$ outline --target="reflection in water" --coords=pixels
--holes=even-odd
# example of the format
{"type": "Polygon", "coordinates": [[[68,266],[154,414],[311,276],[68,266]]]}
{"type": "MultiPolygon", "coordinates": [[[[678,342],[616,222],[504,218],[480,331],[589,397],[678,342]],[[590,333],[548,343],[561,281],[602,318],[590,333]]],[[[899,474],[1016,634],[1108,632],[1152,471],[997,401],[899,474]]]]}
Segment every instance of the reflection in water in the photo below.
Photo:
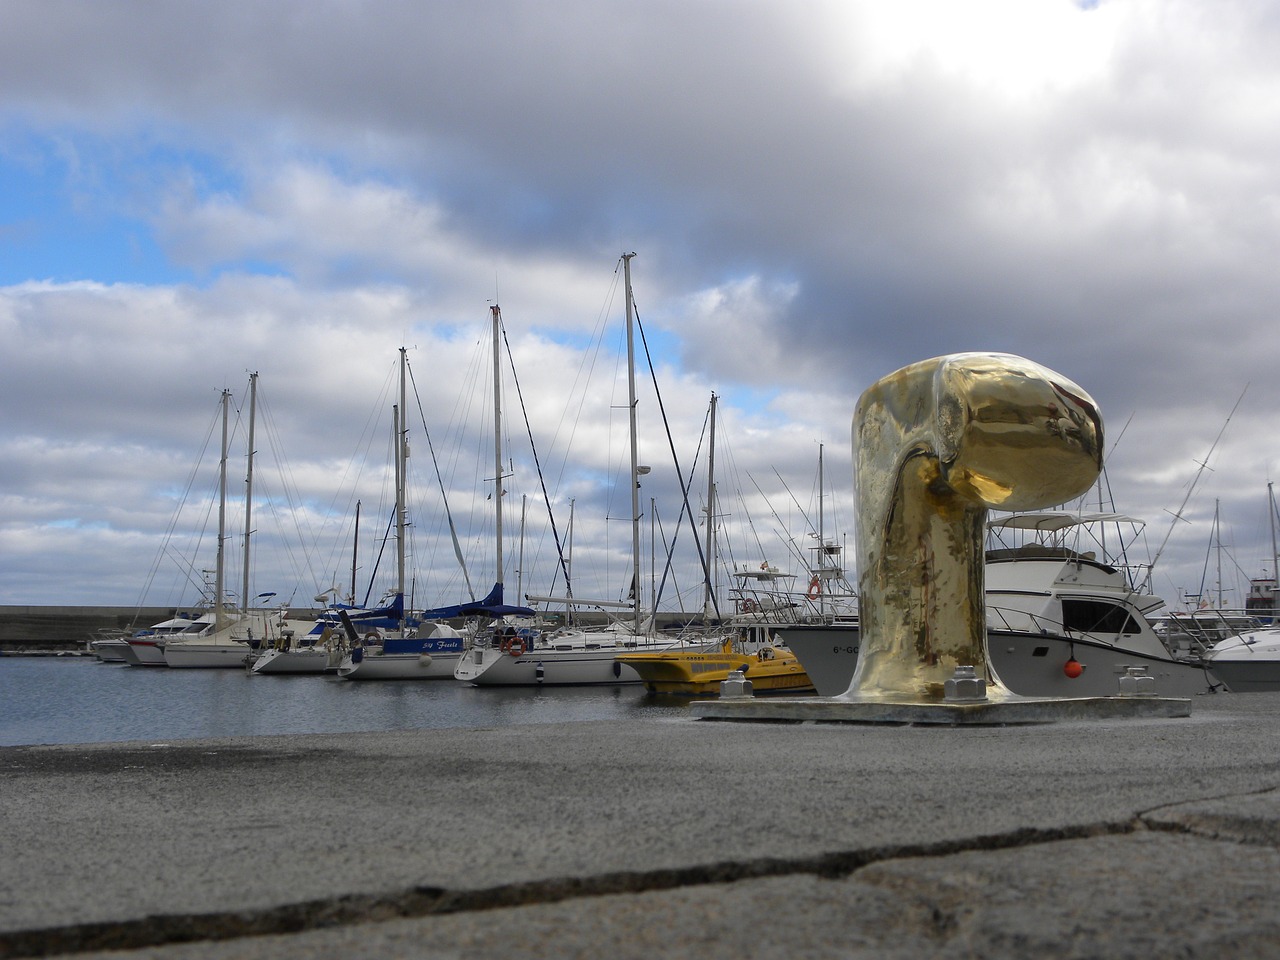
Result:
{"type": "Polygon", "coordinates": [[[689,716],[684,700],[648,696],[639,685],[611,688],[476,688],[453,681],[356,682],[330,677],[288,677],[252,676],[238,670],[173,670],[105,664],[84,657],[0,657],[0,745],[76,743],[464,727],[474,728],[594,720],[683,718],[689,716]]]}

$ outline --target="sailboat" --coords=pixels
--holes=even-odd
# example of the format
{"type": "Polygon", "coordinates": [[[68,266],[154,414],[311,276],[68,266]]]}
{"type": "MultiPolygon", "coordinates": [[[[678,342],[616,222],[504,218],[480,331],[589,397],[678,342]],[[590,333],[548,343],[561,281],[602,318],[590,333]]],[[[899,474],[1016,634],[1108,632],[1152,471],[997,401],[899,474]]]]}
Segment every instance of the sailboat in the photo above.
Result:
{"type": "MultiPolygon", "coordinates": [[[[505,605],[503,595],[502,557],[500,408],[495,403],[495,456],[498,469],[497,492],[494,498],[497,509],[497,578],[491,591],[481,600],[422,611],[414,620],[415,632],[410,636],[402,618],[399,632],[360,634],[360,618],[351,616],[346,628],[350,647],[337,670],[338,677],[351,680],[406,679],[431,680],[452,679],[466,648],[468,637],[450,624],[447,620],[501,618],[509,615],[533,617],[532,609],[505,605]]],[[[397,596],[403,599],[405,582],[405,486],[407,451],[407,433],[403,416],[397,416],[397,596]]],[[[495,393],[497,389],[500,312],[496,304],[491,309],[494,345],[495,393]]],[[[401,347],[400,390],[400,410],[406,410],[406,351],[401,347]]]]}
{"type": "Polygon", "coordinates": [[[1223,679],[1233,692],[1266,692],[1280,690],[1280,630],[1275,617],[1275,593],[1277,565],[1280,561],[1276,535],[1276,503],[1272,484],[1268,482],[1268,496],[1272,549],[1272,577],[1254,581],[1250,599],[1256,599],[1252,612],[1259,617],[1265,616],[1270,625],[1246,631],[1215,643],[1205,656],[1205,660],[1214,673],[1223,679]]]}
{"type": "MultiPolygon", "coordinates": [[[[164,651],[168,643],[205,637],[227,623],[234,613],[221,596],[221,571],[223,535],[220,528],[218,543],[218,572],[204,571],[200,601],[192,611],[174,611],[173,615],[164,620],[134,631],[123,638],[117,649],[122,660],[130,666],[167,667],[164,651]]],[[[222,470],[219,483],[221,501],[225,506],[225,465],[227,454],[230,391],[224,390],[220,398],[222,429],[222,470]]],[[[220,527],[225,523],[225,509],[219,516],[220,527]]]]}
{"type": "Polygon", "coordinates": [[[171,639],[163,647],[162,654],[166,666],[175,667],[241,666],[250,649],[246,642],[239,640],[232,642],[225,636],[229,615],[223,602],[224,588],[227,479],[230,391],[225,389],[221,393],[222,417],[222,434],[220,464],[218,529],[212,617],[213,629],[201,631],[194,636],[171,639]],[[198,641],[202,644],[200,649],[194,649],[190,646],[198,641]]]}
{"type": "MultiPolygon", "coordinates": [[[[362,608],[338,600],[338,587],[334,587],[315,597],[316,602],[324,604],[325,608],[310,630],[302,636],[282,636],[268,649],[262,650],[252,663],[250,672],[257,675],[291,675],[336,673],[348,649],[347,635],[341,616],[344,611],[356,624],[357,636],[371,634],[380,637],[376,630],[390,628],[399,629],[404,616],[403,595],[392,598],[392,602],[384,607],[371,609],[362,608]]],[[[351,576],[351,601],[355,595],[356,555],[359,534],[360,504],[357,500],[351,576]]]]}
{"type": "MultiPolygon", "coordinates": [[[[728,619],[729,630],[718,646],[709,649],[704,645],[643,652],[618,653],[616,661],[636,671],[649,693],[689,696],[718,696],[722,683],[735,673],[751,680],[754,693],[813,693],[814,687],[796,656],[777,639],[770,627],[777,624],[776,615],[790,613],[793,603],[768,600],[756,593],[744,598],[739,585],[735,612],[728,619]]],[[[707,476],[706,540],[705,555],[708,559],[716,557],[715,516],[715,433],[717,397],[712,393],[709,416],[710,434],[707,476]]],[[[761,584],[788,578],[764,562],[758,571],[734,571],[741,583],[752,579],[761,584]]],[[[719,619],[713,595],[713,581],[708,568],[704,596],[704,618],[719,619]]]]}
{"type": "Polygon", "coordinates": [[[627,328],[633,589],[627,601],[587,600],[573,598],[529,597],[536,602],[565,602],[579,606],[626,609],[631,613],[630,622],[614,622],[597,629],[568,626],[545,636],[508,627],[478,639],[458,663],[454,675],[460,680],[479,686],[574,686],[640,684],[640,674],[616,656],[621,653],[663,650],[680,643],[680,638],[660,637],[641,616],[639,580],[640,560],[640,478],[649,470],[639,464],[637,439],[633,301],[630,270],[631,254],[623,254],[627,328]]]}
{"type": "MultiPolygon", "coordinates": [[[[245,506],[245,530],[242,605],[238,611],[230,612],[222,600],[224,593],[227,467],[228,451],[229,391],[224,390],[222,396],[223,418],[219,489],[219,525],[214,587],[213,629],[171,639],[164,644],[164,663],[171,668],[243,668],[261,646],[274,644],[278,638],[308,631],[312,625],[311,621],[289,619],[286,607],[250,609],[248,600],[251,563],[251,520],[257,373],[250,375],[250,404],[245,506]]],[[[256,599],[264,603],[274,597],[275,593],[262,593],[256,599]]]]}

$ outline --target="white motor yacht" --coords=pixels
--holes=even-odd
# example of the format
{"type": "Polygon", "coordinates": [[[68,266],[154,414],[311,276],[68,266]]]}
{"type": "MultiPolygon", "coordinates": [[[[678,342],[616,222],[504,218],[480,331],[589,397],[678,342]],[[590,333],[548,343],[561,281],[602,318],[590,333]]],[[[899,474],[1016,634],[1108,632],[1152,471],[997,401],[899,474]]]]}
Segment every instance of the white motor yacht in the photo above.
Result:
{"type": "Polygon", "coordinates": [[[1280,691],[1280,628],[1270,627],[1230,637],[1215,644],[1205,657],[1209,669],[1235,693],[1280,691]]]}
{"type": "Polygon", "coordinates": [[[165,666],[164,649],[167,643],[173,640],[198,637],[213,631],[215,624],[215,613],[211,610],[197,616],[182,613],[136,632],[127,638],[126,646],[119,649],[124,662],[132,666],[165,666]]]}
{"type": "MultiPolygon", "coordinates": [[[[985,570],[988,652],[991,667],[1010,692],[1027,697],[1076,698],[1118,696],[1121,680],[1133,671],[1153,678],[1159,696],[1186,697],[1231,686],[1220,670],[1196,661],[1176,659],[1168,652],[1146,617],[1164,604],[1161,599],[1133,588],[1120,566],[1099,561],[1094,553],[1066,547],[1063,534],[1082,526],[1140,522],[1117,514],[1034,513],[1013,515],[990,523],[992,529],[1029,531],[1050,536],[1033,542],[987,550],[985,570]]],[[[848,690],[857,664],[858,632],[855,624],[781,627],[780,638],[797,654],[821,696],[836,696],[848,690]]]]}

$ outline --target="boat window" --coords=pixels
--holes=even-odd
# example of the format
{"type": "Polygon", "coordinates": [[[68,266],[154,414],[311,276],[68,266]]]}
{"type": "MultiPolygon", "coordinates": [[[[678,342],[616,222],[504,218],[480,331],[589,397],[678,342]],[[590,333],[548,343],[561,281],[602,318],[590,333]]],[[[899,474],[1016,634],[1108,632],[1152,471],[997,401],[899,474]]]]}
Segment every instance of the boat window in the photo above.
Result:
{"type": "Polygon", "coordinates": [[[1075,598],[1062,598],[1064,626],[1069,630],[1085,633],[1130,634],[1137,634],[1141,632],[1141,628],[1128,610],[1114,604],[1098,600],[1075,598]]]}

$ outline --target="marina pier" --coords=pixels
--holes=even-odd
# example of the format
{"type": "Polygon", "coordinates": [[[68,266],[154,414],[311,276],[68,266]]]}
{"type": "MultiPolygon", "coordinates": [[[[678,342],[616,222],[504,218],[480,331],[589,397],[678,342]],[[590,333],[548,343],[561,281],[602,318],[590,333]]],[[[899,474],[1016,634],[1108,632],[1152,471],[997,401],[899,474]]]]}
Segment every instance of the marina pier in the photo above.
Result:
{"type": "Polygon", "coordinates": [[[1190,717],[974,727],[656,720],[334,735],[3,748],[5,869],[0,876],[0,957],[97,955],[187,958],[350,957],[1020,957],[1256,957],[1272,955],[1280,939],[1280,788],[1275,760],[1280,694],[1196,697],[1190,717]]]}

